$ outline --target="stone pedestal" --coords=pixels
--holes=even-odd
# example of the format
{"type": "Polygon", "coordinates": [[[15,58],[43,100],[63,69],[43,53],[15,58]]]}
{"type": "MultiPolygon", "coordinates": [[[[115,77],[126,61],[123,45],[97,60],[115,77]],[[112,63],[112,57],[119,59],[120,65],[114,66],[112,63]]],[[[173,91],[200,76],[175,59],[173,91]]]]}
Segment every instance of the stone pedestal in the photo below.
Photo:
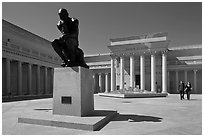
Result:
{"type": "Polygon", "coordinates": [[[93,75],[91,70],[81,67],[68,67],[64,68],[55,68],[54,71],[54,78],[53,99],[53,114],[59,115],[78,116],[86,116],[92,114],[94,110],[94,99],[93,95],[94,91],[93,80],[93,75]]]}

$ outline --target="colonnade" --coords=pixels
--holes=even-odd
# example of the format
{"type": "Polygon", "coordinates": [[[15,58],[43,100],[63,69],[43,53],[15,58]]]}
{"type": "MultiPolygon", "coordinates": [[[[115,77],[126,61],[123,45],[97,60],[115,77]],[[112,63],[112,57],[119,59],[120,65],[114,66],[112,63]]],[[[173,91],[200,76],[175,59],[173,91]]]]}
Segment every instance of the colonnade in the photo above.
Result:
{"type": "Polygon", "coordinates": [[[5,66],[4,70],[5,74],[5,84],[3,88],[4,92],[4,96],[13,95],[13,93],[11,92],[15,92],[15,96],[26,95],[37,95],[48,94],[52,94],[53,86],[53,72],[54,74],[53,68],[36,64],[26,63],[28,62],[22,62],[18,60],[12,60],[8,58],[2,58],[5,59],[5,66]],[[17,83],[17,87],[15,90],[15,91],[11,91],[11,85],[13,85],[17,83]],[[15,68],[11,68],[11,63],[13,62],[17,63],[17,66],[15,68]],[[11,83],[13,82],[12,79],[13,79],[17,80],[15,81],[16,83],[11,83]],[[18,72],[15,73],[10,71],[15,71],[16,68],[17,69],[16,71],[18,72]],[[25,92],[25,87],[28,90],[26,91],[25,92]],[[26,67],[23,68],[24,64],[26,67]],[[13,73],[16,75],[11,75],[13,73]],[[35,72],[34,69],[34,65],[35,67],[35,72]],[[49,72],[49,77],[48,74],[48,70],[49,72]],[[24,87],[24,92],[23,90],[24,87]]]}
{"type": "Polygon", "coordinates": [[[104,72],[106,73],[94,73],[94,83],[96,84],[94,84],[96,92],[103,92],[107,93],[111,91],[110,90],[109,85],[110,87],[109,83],[110,83],[109,77],[110,73],[108,72],[104,72]],[[96,76],[96,75],[98,75],[98,81],[96,76]]]}
{"type": "MultiPolygon", "coordinates": [[[[162,63],[162,67],[161,65],[162,71],[162,93],[166,93],[167,91],[167,58],[166,51],[162,51],[161,53],[162,63]]],[[[156,91],[156,57],[155,53],[154,53],[150,55],[151,61],[151,91],[157,92],[156,91]]],[[[141,90],[145,90],[145,58],[147,58],[148,57],[143,54],[143,55],[140,55],[140,88],[141,90]]],[[[137,57],[133,54],[132,53],[129,57],[130,61],[130,87],[133,87],[134,89],[135,77],[135,57],[137,57]]],[[[114,61],[116,58],[116,56],[111,56],[111,91],[117,90],[116,89],[116,73],[114,61]]],[[[124,87],[124,56],[119,56],[120,60],[120,89],[123,89],[124,87]]]]}
{"type": "MultiPolygon", "coordinates": [[[[172,73],[174,71],[175,73],[175,80],[174,78],[175,82],[175,86],[177,90],[180,80],[182,80],[186,85],[188,81],[189,83],[188,76],[188,72],[193,71],[193,76],[191,81],[193,82],[191,83],[193,88],[194,93],[195,93],[199,92],[197,91],[198,87],[197,83],[198,83],[197,79],[197,75],[198,69],[192,69],[194,70],[188,69],[185,70],[171,70],[172,73]],[[183,78],[179,77],[179,72],[180,72],[183,71],[184,75],[184,76],[183,78]]],[[[168,73],[168,84],[169,86],[170,84],[170,71],[166,72],[168,73]]],[[[168,90],[170,90],[170,85],[168,88],[168,90]]]]}

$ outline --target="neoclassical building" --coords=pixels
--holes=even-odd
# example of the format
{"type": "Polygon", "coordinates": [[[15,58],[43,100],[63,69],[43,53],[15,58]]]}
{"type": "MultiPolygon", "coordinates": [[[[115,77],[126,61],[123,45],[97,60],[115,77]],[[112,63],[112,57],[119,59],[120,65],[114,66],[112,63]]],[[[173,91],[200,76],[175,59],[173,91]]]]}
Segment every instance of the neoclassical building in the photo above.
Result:
{"type": "MultiPolygon", "coordinates": [[[[95,86],[95,93],[102,92],[108,92],[118,90],[127,90],[131,88],[136,88],[149,91],[168,93],[177,93],[177,89],[179,81],[182,80],[186,83],[188,81],[191,83],[193,88],[192,93],[201,94],[202,92],[202,45],[170,46],[170,42],[167,37],[167,33],[156,33],[145,35],[110,39],[110,45],[106,46],[110,49],[110,53],[90,55],[85,55],[85,60],[93,71],[93,75],[95,86]]],[[[51,47],[50,41],[49,41],[38,36],[19,27],[4,20],[2,20],[2,91],[3,99],[14,98],[28,98],[51,97],[53,90],[53,67],[60,67],[61,60],[51,47]]]]}
{"type": "Polygon", "coordinates": [[[91,68],[95,73],[96,91],[103,92],[107,92],[122,89],[128,89],[131,87],[135,88],[136,87],[142,90],[145,90],[159,92],[178,93],[177,89],[179,81],[183,81],[185,83],[190,82],[193,88],[192,93],[201,94],[202,92],[202,45],[189,45],[173,47],[174,46],[169,46],[170,42],[167,38],[167,33],[157,33],[145,35],[114,39],[110,39],[110,46],[108,46],[111,52],[106,54],[91,55],[86,57],[86,60],[91,68]]]}

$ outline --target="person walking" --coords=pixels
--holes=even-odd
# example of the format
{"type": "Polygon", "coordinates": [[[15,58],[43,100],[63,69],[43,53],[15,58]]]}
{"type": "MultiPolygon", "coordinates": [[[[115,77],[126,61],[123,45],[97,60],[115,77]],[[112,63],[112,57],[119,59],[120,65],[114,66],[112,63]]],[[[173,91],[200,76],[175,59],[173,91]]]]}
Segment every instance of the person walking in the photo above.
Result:
{"type": "Polygon", "coordinates": [[[185,83],[184,85],[183,81],[180,81],[178,88],[179,94],[180,94],[180,98],[181,100],[184,99],[184,93],[185,83]]]}
{"type": "Polygon", "coordinates": [[[187,99],[190,100],[190,92],[192,89],[191,83],[189,82],[188,81],[185,87],[185,91],[187,95],[187,99]]]}

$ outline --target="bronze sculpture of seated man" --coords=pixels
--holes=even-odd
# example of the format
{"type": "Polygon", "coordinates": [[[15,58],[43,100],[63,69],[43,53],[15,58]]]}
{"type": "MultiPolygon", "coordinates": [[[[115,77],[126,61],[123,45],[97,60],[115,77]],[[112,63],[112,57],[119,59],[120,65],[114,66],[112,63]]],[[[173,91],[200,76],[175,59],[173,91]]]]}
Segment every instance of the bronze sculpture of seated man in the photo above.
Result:
{"type": "Polygon", "coordinates": [[[58,22],[57,27],[60,31],[62,33],[62,37],[58,38],[60,39],[56,39],[52,42],[52,46],[56,52],[61,58],[63,61],[63,62],[61,65],[61,66],[66,67],[83,66],[81,67],[89,68],[89,66],[85,63],[84,58],[84,54],[82,50],[78,47],[79,45],[78,38],[79,32],[79,30],[78,25],[79,27],[79,22],[78,20],[74,18],[70,18],[68,13],[66,9],[60,9],[59,12],[60,21],[58,22]]]}

